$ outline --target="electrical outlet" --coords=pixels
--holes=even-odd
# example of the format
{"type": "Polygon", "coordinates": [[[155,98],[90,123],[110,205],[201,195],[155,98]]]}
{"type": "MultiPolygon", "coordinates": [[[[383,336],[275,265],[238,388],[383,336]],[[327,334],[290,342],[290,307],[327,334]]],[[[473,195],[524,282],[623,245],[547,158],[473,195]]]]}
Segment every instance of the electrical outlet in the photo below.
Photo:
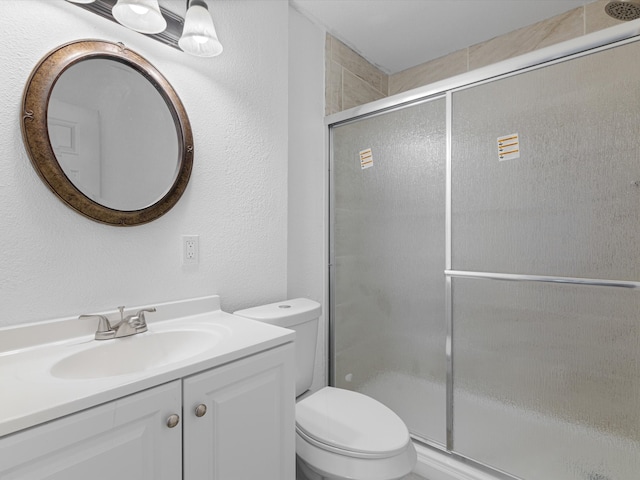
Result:
{"type": "Polygon", "coordinates": [[[195,235],[182,235],[183,253],[183,265],[194,265],[198,264],[199,260],[199,236],[195,235]]]}

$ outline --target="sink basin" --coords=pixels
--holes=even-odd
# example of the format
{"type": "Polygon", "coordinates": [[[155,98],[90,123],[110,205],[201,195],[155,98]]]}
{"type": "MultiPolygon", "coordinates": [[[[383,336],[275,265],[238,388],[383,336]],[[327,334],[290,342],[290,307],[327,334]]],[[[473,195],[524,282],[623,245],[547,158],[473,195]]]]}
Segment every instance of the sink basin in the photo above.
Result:
{"type": "Polygon", "coordinates": [[[90,347],[81,351],[65,357],[54,364],[51,369],[51,374],[57,378],[70,379],[88,379],[108,377],[142,372],[182,361],[200,354],[216,345],[222,336],[216,332],[189,330],[176,330],[172,331],[150,332],[117,339],[91,342],[90,347]]]}

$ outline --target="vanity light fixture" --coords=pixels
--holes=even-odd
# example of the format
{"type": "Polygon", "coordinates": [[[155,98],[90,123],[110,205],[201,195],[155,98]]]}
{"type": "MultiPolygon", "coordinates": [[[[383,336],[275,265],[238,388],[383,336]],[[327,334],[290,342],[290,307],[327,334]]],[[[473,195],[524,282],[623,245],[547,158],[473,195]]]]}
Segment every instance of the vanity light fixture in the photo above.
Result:
{"type": "Polygon", "coordinates": [[[220,54],[223,48],[218,38],[207,4],[204,0],[187,0],[187,11],[184,19],[179,15],[159,5],[159,0],[66,0],[73,4],[107,19],[144,34],[147,36],[191,55],[202,57],[212,57],[220,54]],[[134,17],[137,11],[140,17],[137,21],[134,17]]]}
{"type": "Polygon", "coordinates": [[[178,43],[181,49],[187,53],[195,56],[206,57],[213,57],[222,53],[223,48],[217,36],[213,21],[206,4],[203,0],[187,0],[187,9],[183,31],[182,35],[178,43]]]}
{"type": "Polygon", "coordinates": [[[156,34],[165,30],[168,25],[160,10],[158,0],[119,0],[112,10],[112,15],[120,24],[138,32],[148,34],[156,34]]]}

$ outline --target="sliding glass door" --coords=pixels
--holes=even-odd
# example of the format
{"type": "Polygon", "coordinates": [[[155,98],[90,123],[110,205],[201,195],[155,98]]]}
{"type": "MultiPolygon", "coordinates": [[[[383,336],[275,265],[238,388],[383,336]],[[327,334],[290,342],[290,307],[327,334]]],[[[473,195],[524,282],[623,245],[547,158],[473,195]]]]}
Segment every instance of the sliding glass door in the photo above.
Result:
{"type": "Polygon", "coordinates": [[[525,480],[637,480],[640,472],[640,61],[640,40],[451,90],[443,96],[331,126],[331,287],[332,373],[334,385],[366,393],[388,405],[404,419],[415,438],[449,452],[453,456],[525,480]]]}
{"type": "Polygon", "coordinates": [[[453,451],[527,480],[631,480],[640,476],[640,282],[640,64],[628,59],[640,57],[638,42],[453,92],[452,99],[452,218],[453,428],[453,451]]]}
{"type": "Polygon", "coordinates": [[[445,441],[446,356],[445,291],[443,281],[445,242],[445,98],[439,98],[332,128],[333,173],[332,272],[332,333],[335,357],[333,364],[335,385],[371,395],[396,411],[416,435],[440,443],[445,441]]]}

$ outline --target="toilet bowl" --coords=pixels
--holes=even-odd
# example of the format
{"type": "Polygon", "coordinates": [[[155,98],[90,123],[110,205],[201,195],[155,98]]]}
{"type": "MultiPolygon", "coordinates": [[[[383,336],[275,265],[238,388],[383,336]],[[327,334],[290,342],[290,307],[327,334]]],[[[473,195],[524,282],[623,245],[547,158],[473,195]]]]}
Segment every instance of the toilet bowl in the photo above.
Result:
{"type": "Polygon", "coordinates": [[[410,473],[416,462],[416,452],[405,424],[394,412],[373,398],[353,391],[331,387],[325,387],[307,396],[302,395],[311,387],[315,356],[318,322],[321,310],[320,304],[311,300],[300,298],[233,312],[237,315],[295,330],[296,394],[296,448],[298,480],[396,480],[410,473]]]}
{"type": "Polygon", "coordinates": [[[309,480],[330,479],[347,479],[386,480],[398,479],[410,472],[416,461],[416,453],[405,425],[396,414],[378,401],[356,392],[330,387],[326,387],[296,404],[296,449],[299,467],[309,480]]]}

